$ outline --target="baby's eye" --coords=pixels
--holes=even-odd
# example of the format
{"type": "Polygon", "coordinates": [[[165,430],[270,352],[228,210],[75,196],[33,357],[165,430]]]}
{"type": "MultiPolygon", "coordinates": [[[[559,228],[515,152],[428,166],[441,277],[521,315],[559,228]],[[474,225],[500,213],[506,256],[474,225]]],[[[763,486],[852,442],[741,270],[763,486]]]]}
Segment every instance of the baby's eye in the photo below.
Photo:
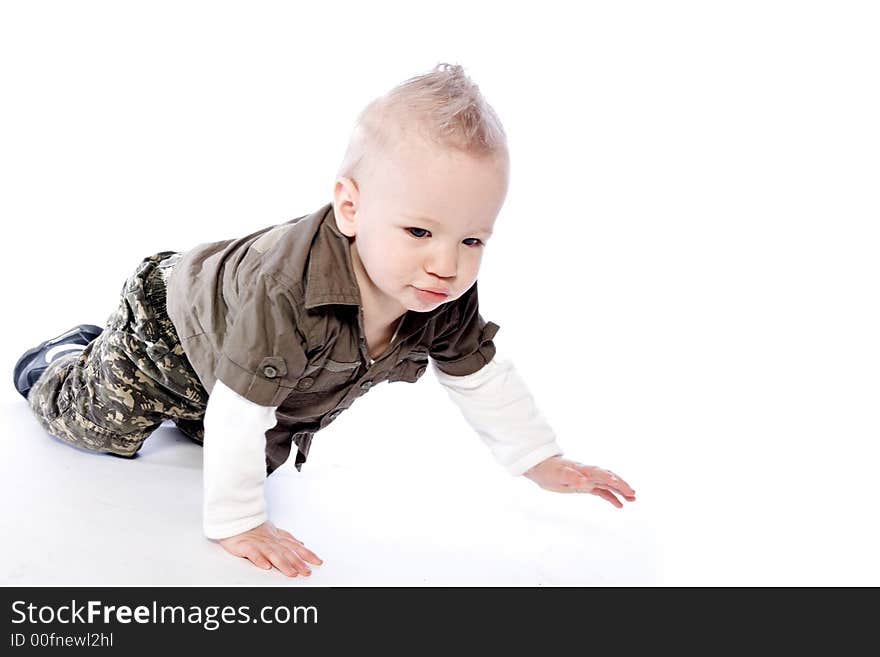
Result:
{"type": "Polygon", "coordinates": [[[476,242],[473,244],[466,244],[469,246],[475,246],[482,245],[482,241],[476,238],[468,238],[463,241],[466,243],[470,241],[476,242]]]}
{"type": "Polygon", "coordinates": [[[411,235],[417,238],[420,238],[425,236],[428,232],[426,229],[423,229],[414,227],[410,227],[406,229],[406,230],[410,232],[411,235]],[[413,233],[413,231],[417,231],[423,233],[425,234],[417,234],[413,233]]]}

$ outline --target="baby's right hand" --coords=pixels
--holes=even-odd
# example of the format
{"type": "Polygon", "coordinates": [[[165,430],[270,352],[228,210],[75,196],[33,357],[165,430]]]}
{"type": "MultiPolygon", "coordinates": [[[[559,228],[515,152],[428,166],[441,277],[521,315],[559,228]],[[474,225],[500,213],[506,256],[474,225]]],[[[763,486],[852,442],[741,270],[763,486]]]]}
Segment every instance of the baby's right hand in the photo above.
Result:
{"type": "Polygon", "coordinates": [[[227,551],[235,556],[247,558],[258,567],[268,569],[274,566],[286,576],[294,577],[298,574],[310,575],[311,571],[304,561],[307,561],[315,565],[322,565],[322,560],[287,531],[277,528],[271,522],[267,521],[257,527],[237,535],[218,540],[219,544],[227,551]]]}

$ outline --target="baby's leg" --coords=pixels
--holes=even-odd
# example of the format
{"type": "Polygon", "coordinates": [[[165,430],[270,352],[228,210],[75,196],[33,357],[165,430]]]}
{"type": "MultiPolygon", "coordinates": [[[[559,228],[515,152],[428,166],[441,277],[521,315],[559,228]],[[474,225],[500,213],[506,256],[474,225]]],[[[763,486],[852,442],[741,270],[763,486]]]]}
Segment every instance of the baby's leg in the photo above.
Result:
{"type": "Polygon", "coordinates": [[[174,418],[174,422],[178,429],[185,435],[192,440],[202,445],[204,441],[204,427],[202,419],[196,420],[190,420],[178,418],[174,418]]]}
{"type": "Polygon", "coordinates": [[[146,438],[167,419],[198,424],[204,415],[208,395],[187,359],[165,308],[165,283],[171,251],[147,257],[123,285],[119,307],[108,319],[103,333],[79,353],[61,357],[52,362],[30,391],[27,401],[43,427],[51,434],[73,445],[94,451],[131,456],[138,451],[146,438]]]}

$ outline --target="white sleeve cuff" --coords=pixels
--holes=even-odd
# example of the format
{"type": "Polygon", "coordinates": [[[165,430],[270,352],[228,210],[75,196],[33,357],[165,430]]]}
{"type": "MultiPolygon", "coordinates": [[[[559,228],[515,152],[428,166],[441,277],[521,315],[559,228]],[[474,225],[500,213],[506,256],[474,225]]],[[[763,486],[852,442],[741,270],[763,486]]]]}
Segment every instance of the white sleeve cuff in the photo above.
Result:
{"type": "Polygon", "coordinates": [[[552,429],[542,416],[532,397],[511,361],[498,353],[497,348],[495,356],[479,370],[466,376],[454,376],[444,373],[432,363],[435,375],[468,422],[489,448],[497,462],[513,475],[520,475],[533,466],[549,457],[562,454],[552,429]]]}
{"type": "Polygon", "coordinates": [[[267,520],[264,486],[266,475],[265,446],[265,432],[276,424],[275,407],[260,406],[248,400],[217,380],[209,398],[204,418],[203,529],[206,536],[212,539],[226,538],[254,528],[267,520]]]}

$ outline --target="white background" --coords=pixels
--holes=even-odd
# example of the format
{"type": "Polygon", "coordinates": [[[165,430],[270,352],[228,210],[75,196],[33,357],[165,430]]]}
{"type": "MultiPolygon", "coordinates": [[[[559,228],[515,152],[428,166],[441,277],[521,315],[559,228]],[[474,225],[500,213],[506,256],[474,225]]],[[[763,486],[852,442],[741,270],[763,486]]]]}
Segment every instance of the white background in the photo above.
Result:
{"type": "Polygon", "coordinates": [[[878,292],[880,144],[880,22],[871,2],[423,3],[178,2],[6,2],[0,8],[0,207],[4,304],[2,355],[8,378],[2,397],[0,584],[142,584],[223,583],[310,584],[737,585],[879,584],[876,480],[880,375],[878,292]],[[495,344],[513,359],[570,457],[614,470],[636,489],[638,500],[619,511],[594,495],[555,495],[501,471],[429,373],[417,385],[380,385],[318,436],[302,474],[287,466],[269,479],[270,514],[326,560],[310,580],[288,580],[236,560],[200,535],[200,450],[169,425],[156,432],[133,462],[76,451],[45,435],[11,384],[12,367],[22,351],[79,323],[104,324],[128,275],[149,254],[237,236],[311,212],[328,201],[354,116],[373,97],[442,61],[462,64],[503,119],[512,156],[511,187],[479,274],[482,315],[501,325],[495,344]]]}

